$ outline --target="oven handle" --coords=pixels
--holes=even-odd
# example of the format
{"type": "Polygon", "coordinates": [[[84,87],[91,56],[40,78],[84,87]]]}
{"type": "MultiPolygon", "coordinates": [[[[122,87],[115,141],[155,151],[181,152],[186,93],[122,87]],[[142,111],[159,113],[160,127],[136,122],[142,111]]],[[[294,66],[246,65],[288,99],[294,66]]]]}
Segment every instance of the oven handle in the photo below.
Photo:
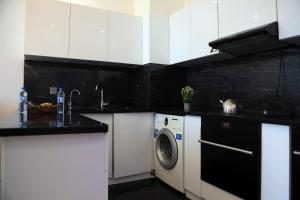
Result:
{"type": "Polygon", "coordinates": [[[216,143],[211,142],[203,140],[199,139],[201,140],[198,140],[198,142],[209,145],[225,149],[237,152],[243,153],[249,155],[253,156],[251,155],[255,154],[251,151],[241,149],[237,148],[224,145],[223,145],[216,143]]]}
{"type": "Polygon", "coordinates": [[[300,156],[300,152],[298,151],[293,151],[293,154],[296,156],[300,156]]]}

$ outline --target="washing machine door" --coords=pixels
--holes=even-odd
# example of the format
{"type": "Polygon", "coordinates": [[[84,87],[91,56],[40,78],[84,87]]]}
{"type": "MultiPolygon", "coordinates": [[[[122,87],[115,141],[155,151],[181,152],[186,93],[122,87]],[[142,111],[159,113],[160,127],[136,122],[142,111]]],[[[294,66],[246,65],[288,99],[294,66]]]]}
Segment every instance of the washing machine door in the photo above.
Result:
{"type": "Polygon", "coordinates": [[[159,131],[156,137],[155,150],[157,158],[163,168],[167,170],[170,170],[174,168],[177,162],[178,158],[178,148],[176,140],[174,136],[171,131],[165,128],[159,131]]]}

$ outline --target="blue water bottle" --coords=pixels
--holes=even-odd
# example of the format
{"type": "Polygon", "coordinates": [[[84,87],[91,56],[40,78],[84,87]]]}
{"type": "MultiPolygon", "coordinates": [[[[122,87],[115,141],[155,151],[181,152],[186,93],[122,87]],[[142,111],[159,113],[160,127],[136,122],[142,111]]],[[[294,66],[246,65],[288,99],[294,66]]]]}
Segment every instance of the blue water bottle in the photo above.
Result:
{"type": "Polygon", "coordinates": [[[19,110],[20,114],[27,114],[27,99],[28,95],[26,89],[23,87],[22,86],[19,96],[19,110]]]}
{"type": "Polygon", "coordinates": [[[59,90],[57,94],[57,113],[60,114],[64,114],[65,98],[65,94],[63,90],[63,88],[59,88],[59,90]]]}

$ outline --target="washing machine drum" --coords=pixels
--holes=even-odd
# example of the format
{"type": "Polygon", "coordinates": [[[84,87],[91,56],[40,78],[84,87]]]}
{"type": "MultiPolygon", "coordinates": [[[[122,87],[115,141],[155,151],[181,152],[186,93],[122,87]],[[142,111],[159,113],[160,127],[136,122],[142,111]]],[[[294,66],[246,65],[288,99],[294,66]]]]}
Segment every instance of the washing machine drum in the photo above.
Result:
{"type": "Polygon", "coordinates": [[[170,130],[164,128],[160,130],[156,137],[156,146],[155,144],[156,150],[155,148],[157,158],[161,165],[164,169],[169,170],[173,169],[176,165],[178,158],[178,148],[176,140],[174,136],[170,130]]]}

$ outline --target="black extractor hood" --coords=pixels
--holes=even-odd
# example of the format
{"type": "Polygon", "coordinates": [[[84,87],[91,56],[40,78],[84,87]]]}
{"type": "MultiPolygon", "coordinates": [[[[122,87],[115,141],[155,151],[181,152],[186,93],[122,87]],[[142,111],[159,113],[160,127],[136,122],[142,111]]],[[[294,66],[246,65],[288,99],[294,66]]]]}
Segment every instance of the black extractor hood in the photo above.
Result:
{"type": "Polygon", "coordinates": [[[234,56],[238,56],[265,51],[269,50],[284,47],[289,45],[286,42],[279,40],[278,32],[278,22],[274,22],[269,24],[268,24],[252,29],[222,38],[216,40],[209,43],[209,44],[213,49],[217,49],[223,52],[230,54],[234,56]]]}

